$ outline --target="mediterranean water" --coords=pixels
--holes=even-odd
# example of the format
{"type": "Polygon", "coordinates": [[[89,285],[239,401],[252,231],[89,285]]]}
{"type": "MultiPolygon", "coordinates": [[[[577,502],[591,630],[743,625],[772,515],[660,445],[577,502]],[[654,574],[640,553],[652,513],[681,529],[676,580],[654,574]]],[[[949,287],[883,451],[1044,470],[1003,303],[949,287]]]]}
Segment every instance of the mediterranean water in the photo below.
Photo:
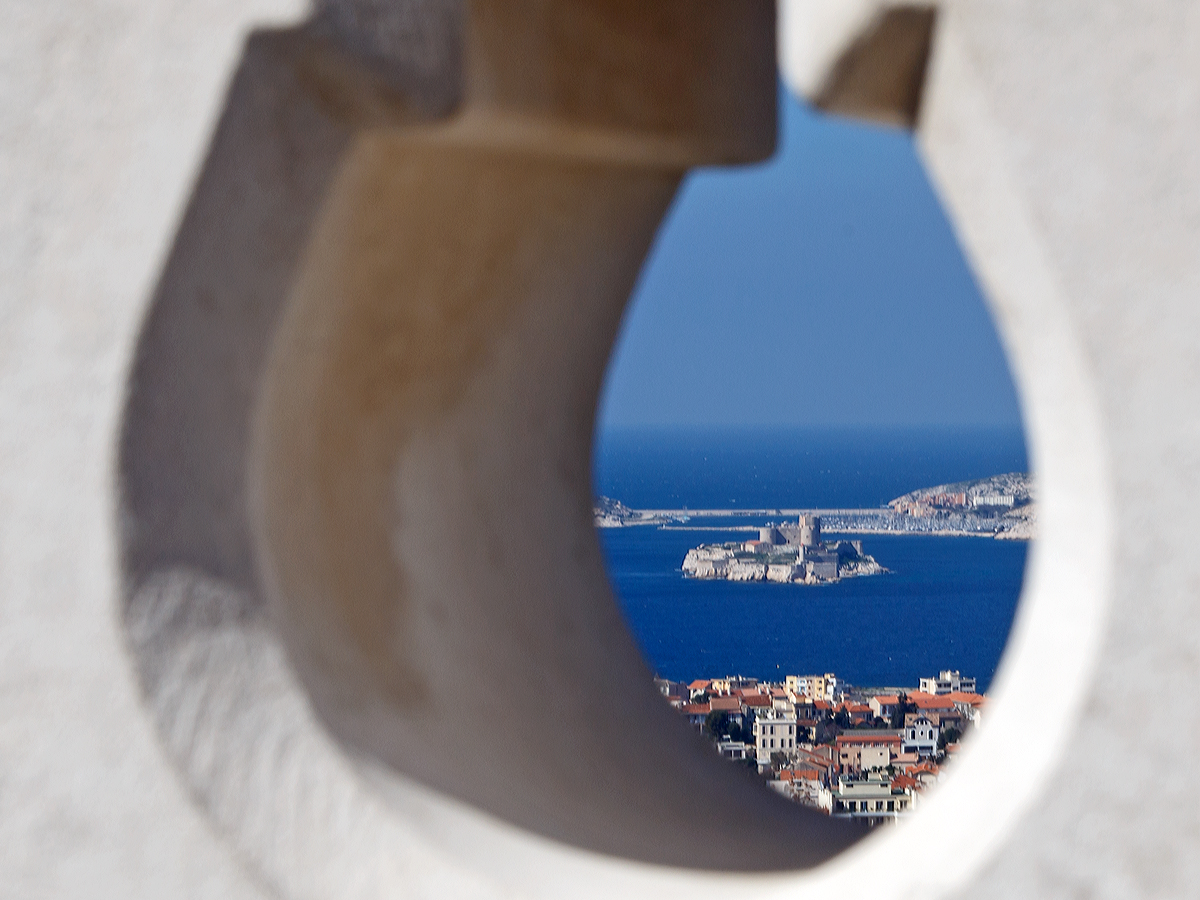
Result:
{"type": "MultiPolygon", "coordinates": [[[[611,582],[632,631],[651,667],[661,676],[681,681],[735,674],[780,681],[784,675],[831,672],[860,686],[915,686],[919,678],[950,667],[976,677],[985,691],[997,667],[1016,611],[1027,553],[1026,543],[985,538],[902,535],[855,535],[890,574],[848,579],[827,586],[687,580],[679,569],[687,550],[696,545],[757,537],[732,528],[783,520],[779,515],[758,519],[694,519],[686,524],[707,530],[673,530],[651,526],[599,529],[611,582]]],[[[600,433],[594,451],[594,492],[636,508],[873,508],[914,489],[1027,469],[1026,447],[1020,429],[778,429],[747,431],[683,430],[611,430],[600,433]]]]}

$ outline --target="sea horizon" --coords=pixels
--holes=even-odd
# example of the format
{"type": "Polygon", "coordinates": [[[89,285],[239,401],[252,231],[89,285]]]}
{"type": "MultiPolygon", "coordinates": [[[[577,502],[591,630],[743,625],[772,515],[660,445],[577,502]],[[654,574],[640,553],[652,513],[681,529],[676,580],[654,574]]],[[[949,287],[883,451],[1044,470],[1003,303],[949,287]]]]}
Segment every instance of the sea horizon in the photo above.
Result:
{"type": "Polygon", "coordinates": [[[872,508],[918,488],[1015,472],[1029,472],[1023,428],[1014,426],[728,426],[606,427],[597,430],[593,447],[593,493],[638,508],[872,508]]]}
{"type": "MultiPolygon", "coordinates": [[[[1006,643],[1023,579],[1026,550],[1024,542],[918,535],[854,535],[892,574],[849,579],[823,586],[705,581],[685,578],[679,566],[688,549],[699,544],[742,539],[745,533],[715,529],[705,534],[640,527],[599,530],[611,582],[630,627],[652,670],[677,681],[737,674],[768,680],[829,671],[857,685],[916,685],[918,679],[949,667],[978,678],[981,691],[989,685],[1006,643]]],[[[763,509],[876,507],[917,488],[1027,470],[1027,457],[1021,429],[956,427],[797,428],[608,428],[597,436],[593,491],[636,508],[754,508],[763,509]]],[[[742,518],[725,525],[754,524],[742,518]]]]}

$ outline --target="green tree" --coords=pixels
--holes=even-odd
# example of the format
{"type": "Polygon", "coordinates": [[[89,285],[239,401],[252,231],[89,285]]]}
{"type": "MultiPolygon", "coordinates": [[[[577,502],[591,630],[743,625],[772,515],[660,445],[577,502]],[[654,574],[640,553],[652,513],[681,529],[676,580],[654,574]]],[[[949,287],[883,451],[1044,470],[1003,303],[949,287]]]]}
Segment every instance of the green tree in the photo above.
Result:
{"type": "Polygon", "coordinates": [[[706,716],[704,729],[713,739],[718,740],[728,737],[731,725],[731,719],[728,713],[724,711],[712,711],[706,716]]]}
{"type": "Polygon", "coordinates": [[[958,742],[961,738],[961,731],[956,727],[951,725],[942,730],[939,737],[938,748],[943,751],[948,744],[952,744],[958,742]]]}

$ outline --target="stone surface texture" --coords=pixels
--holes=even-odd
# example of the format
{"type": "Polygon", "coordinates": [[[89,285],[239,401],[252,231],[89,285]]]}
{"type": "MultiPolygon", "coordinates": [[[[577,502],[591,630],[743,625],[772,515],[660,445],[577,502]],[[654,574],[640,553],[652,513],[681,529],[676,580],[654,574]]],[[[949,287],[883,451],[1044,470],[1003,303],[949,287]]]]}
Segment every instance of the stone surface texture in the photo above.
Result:
{"type": "MultiPolygon", "coordinates": [[[[939,6],[916,138],[994,310],[1024,395],[1043,498],[1044,537],[1031,564],[1029,591],[998,685],[994,719],[951,780],[906,828],[872,838],[814,871],[737,874],[650,865],[561,845],[428,786],[435,778],[405,778],[367,739],[319,718],[320,694],[290,666],[276,623],[247,591],[200,565],[144,569],[131,596],[123,542],[137,529],[118,504],[119,440],[141,328],[251,28],[295,23],[309,12],[290,2],[77,0],[59,5],[16,0],[0,40],[0,752],[0,896],[17,898],[586,897],[824,897],[852,882],[889,897],[1187,897],[1199,874],[1200,813],[1186,790],[1159,790],[1189,771],[1200,709],[1190,697],[1200,659],[1198,531],[1190,500],[1200,494],[1200,70],[1200,13],[1189,3],[949,0],[939,6]],[[1030,791],[1010,791],[987,773],[1015,755],[997,736],[1032,723],[1046,739],[1022,758],[1033,775],[1030,791]],[[1061,685],[1066,725],[1021,704],[1047,685],[1061,685]]],[[[472,80],[456,78],[462,5],[329,0],[317,18],[436,114],[453,106],[472,80]]],[[[784,3],[796,86],[811,93],[870,21],[877,4],[784,3]]],[[[617,153],[628,166],[656,159],[677,172],[695,160],[701,142],[613,142],[604,127],[553,130],[528,119],[495,139],[508,148],[544,138],[563,142],[579,160],[617,153]]],[[[404,501],[419,506],[459,462],[445,463],[445,430],[471,433],[471,421],[447,420],[412,444],[394,475],[404,501]]],[[[533,318],[501,334],[492,371],[522,371],[522,346],[553,346],[533,318]]],[[[595,364],[612,332],[611,308],[596,305],[585,324],[553,320],[554,327],[597,331],[584,367],[595,364]]],[[[533,460],[500,456],[478,477],[531,476],[533,460]]],[[[661,176],[631,218],[645,228],[673,176],[661,176]]],[[[667,801],[658,812],[662,830],[689,822],[690,808],[667,801]]],[[[271,534],[271,485],[262,482],[257,534],[271,534]]],[[[493,138],[484,115],[447,140],[493,138]]],[[[400,553],[423,548],[430,535],[399,529],[400,553]]],[[[477,384],[478,403],[505,403],[497,384],[477,384]]],[[[256,466],[272,459],[271,428],[263,431],[256,466]]],[[[437,628],[453,610],[431,610],[425,627],[437,628]]],[[[588,398],[595,386],[582,374],[573,396],[588,398]]],[[[569,495],[555,501],[564,520],[575,514],[569,495]]],[[[736,140],[720,152],[746,158],[736,140]]]]}
{"type": "Polygon", "coordinates": [[[1077,724],[1035,807],[960,897],[1071,896],[1102,898],[1188,896],[1200,877],[1200,810],[1184,796],[1162,791],[1172,778],[1190,770],[1188,738],[1200,725],[1200,706],[1190,694],[1200,658],[1200,557],[1194,550],[1200,531],[1193,501],[1200,491],[1200,11],[1190,3],[1041,4],[1017,1],[948,3],[942,10],[927,111],[920,137],[927,160],[985,286],[997,297],[1037,291],[1035,271],[1013,249],[1017,231],[1037,246],[1077,338],[1098,405],[1114,513],[1114,568],[1107,625],[1077,724]],[[1008,200],[998,200],[1000,179],[1008,200]]]}

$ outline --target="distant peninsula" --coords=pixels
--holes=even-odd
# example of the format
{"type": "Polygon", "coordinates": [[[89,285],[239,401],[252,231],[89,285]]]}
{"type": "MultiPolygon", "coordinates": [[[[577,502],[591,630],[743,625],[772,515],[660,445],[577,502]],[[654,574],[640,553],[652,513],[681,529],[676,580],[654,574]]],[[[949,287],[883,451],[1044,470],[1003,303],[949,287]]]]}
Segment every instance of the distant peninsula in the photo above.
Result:
{"type": "MultiPolygon", "coordinates": [[[[988,537],[1005,540],[1031,540],[1037,537],[1037,506],[1033,479],[1025,473],[1007,473],[986,478],[922,488],[900,496],[877,508],[835,509],[796,509],[774,508],[735,509],[631,509],[618,501],[603,497],[598,499],[593,510],[595,526],[599,528],[650,526],[671,529],[711,530],[703,523],[706,518],[761,519],[774,516],[789,518],[804,515],[819,515],[825,532],[840,534],[914,534],[988,537]]],[[[744,525],[721,526],[723,531],[759,531],[759,526],[748,523],[744,525]]]]}
{"type": "MultiPolygon", "coordinates": [[[[1031,540],[1037,536],[1037,517],[1034,482],[1027,473],[1008,473],[987,478],[940,485],[914,491],[889,501],[886,509],[892,516],[879,532],[908,531],[956,535],[989,535],[998,539],[1031,540]]],[[[847,531],[869,532],[874,529],[858,527],[865,523],[848,521],[837,525],[845,525],[847,531]]]]}

